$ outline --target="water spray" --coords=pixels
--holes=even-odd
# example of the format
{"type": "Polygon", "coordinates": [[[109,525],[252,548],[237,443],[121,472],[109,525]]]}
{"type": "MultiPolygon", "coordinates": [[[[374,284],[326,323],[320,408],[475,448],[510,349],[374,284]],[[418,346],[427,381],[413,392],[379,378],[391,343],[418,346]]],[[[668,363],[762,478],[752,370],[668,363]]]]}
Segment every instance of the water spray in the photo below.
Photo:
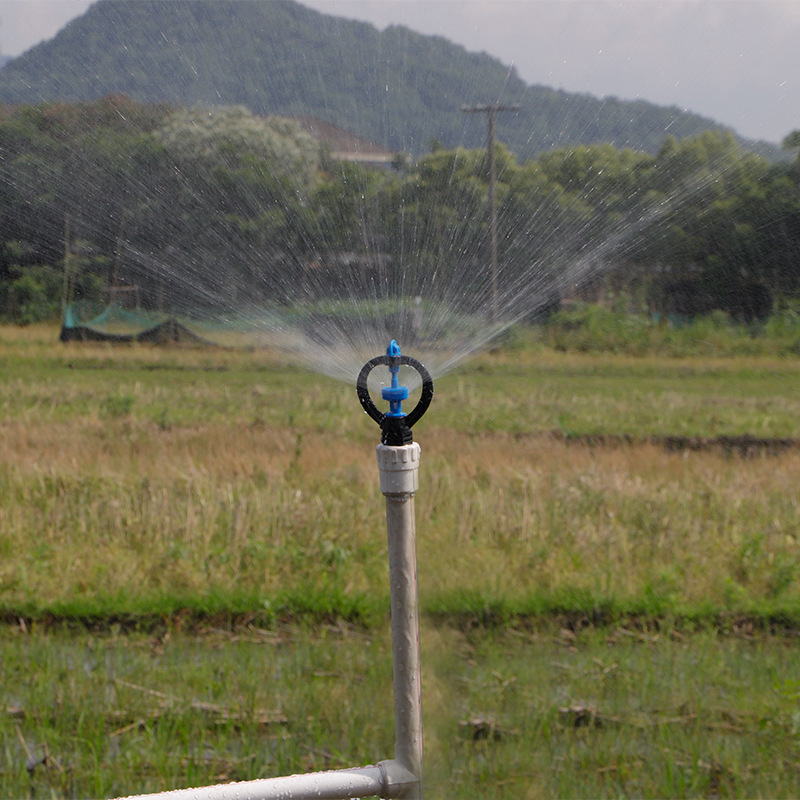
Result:
{"type": "Polygon", "coordinates": [[[423,735],[422,724],[420,647],[414,510],[413,497],[418,488],[419,445],[413,441],[411,428],[425,413],[433,397],[433,381],[427,369],[417,360],[402,354],[396,340],[391,340],[385,355],[374,357],[361,368],[356,385],[359,400],[366,413],[381,427],[381,441],[376,450],[380,477],[380,490],[385,497],[389,564],[395,724],[395,758],[364,767],[328,771],[178,790],[137,797],[167,800],[308,800],[312,798],[340,799],[373,797],[422,800],[423,735]],[[389,367],[390,384],[382,389],[382,399],[389,402],[389,411],[384,413],[375,406],[368,389],[368,378],[373,369],[381,365],[389,367]],[[401,404],[410,397],[408,387],[399,384],[400,366],[409,366],[417,372],[422,381],[421,395],[412,411],[406,415],[401,404]]]}

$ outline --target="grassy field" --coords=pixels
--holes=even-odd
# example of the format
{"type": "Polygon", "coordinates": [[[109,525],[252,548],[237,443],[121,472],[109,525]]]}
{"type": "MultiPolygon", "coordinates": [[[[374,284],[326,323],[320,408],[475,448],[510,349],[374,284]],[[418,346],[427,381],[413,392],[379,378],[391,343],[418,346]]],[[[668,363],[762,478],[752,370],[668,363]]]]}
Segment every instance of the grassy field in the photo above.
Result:
{"type": "MultiPolygon", "coordinates": [[[[800,510],[800,360],[793,357],[672,358],[561,352],[530,344],[483,355],[437,381],[435,403],[414,431],[423,451],[417,512],[426,720],[426,762],[431,797],[798,796],[800,740],[797,632],[800,628],[800,510]]],[[[373,457],[378,428],[360,411],[353,388],[298,369],[267,353],[57,344],[55,328],[0,329],[0,611],[2,615],[0,717],[0,795],[103,796],[371,762],[392,756],[391,667],[383,506],[373,457]]]]}
{"type": "MultiPolygon", "coordinates": [[[[427,796],[440,798],[639,797],[796,797],[800,791],[797,697],[800,653],[794,640],[756,635],[722,636],[712,631],[648,633],[622,626],[568,630],[462,630],[426,623],[423,632],[427,796]]],[[[71,631],[59,628],[37,632],[5,631],[2,650],[7,708],[1,727],[2,796],[104,796],[371,763],[392,755],[391,645],[384,627],[296,626],[289,628],[242,628],[237,633],[208,628],[190,634],[171,630],[157,634],[71,631]]]]}

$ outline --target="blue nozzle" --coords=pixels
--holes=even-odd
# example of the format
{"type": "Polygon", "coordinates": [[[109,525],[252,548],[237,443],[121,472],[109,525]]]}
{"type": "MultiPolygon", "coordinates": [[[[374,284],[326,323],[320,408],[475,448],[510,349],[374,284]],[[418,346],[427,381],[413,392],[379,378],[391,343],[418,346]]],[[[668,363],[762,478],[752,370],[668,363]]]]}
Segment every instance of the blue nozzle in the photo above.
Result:
{"type": "Polygon", "coordinates": [[[386,415],[387,417],[398,418],[406,416],[401,407],[402,401],[407,399],[409,395],[408,387],[399,385],[398,377],[400,366],[399,359],[401,352],[396,340],[392,339],[389,344],[386,353],[389,358],[393,360],[389,367],[391,375],[391,386],[382,388],[382,398],[390,402],[390,410],[386,415]]]}

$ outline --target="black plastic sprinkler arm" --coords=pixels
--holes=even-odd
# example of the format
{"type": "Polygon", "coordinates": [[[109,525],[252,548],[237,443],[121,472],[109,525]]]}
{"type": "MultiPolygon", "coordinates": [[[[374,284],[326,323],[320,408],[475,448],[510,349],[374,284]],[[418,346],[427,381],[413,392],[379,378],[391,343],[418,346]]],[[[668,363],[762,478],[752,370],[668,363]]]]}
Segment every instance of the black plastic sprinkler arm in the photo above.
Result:
{"type": "Polygon", "coordinates": [[[390,446],[402,446],[413,442],[411,428],[426,412],[432,400],[434,391],[433,381],[427,369],[416,359],[401,354],[394,339],[390,344],[386,355],[377,356],[366,363],[362,368],[357,378],[356,389],[359,400],[366,413],[382,428],[381,443],[390,446]],[[420,398],[412,411],[405,415],[400,409],[400,399],[408,398],[407,389],[397,385],[396,377],[401,365],[413,368],[422,378],[422,386],[420,398]],[[390,413],[382,413],[375,405],[368,390],[368,377],[372,370],[379,365],[388,366],[392,375],[392,387],[383,390],[383,398],[390,400],[390,413]]]}

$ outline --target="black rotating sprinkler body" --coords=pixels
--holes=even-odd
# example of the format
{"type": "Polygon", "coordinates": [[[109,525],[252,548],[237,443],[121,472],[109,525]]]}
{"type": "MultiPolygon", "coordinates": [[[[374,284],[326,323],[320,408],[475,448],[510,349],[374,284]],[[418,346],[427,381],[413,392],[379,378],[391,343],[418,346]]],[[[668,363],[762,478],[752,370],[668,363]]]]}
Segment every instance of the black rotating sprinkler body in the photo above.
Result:
{"type": "Polygon", "coordinates": [[[432,378],[426,368],[414,358],[402,355],[397,342],[393,339],[388,346],[386,355],[377,356],[366,363],[362,368],[357,379],[356,389],[360,403],[368,415],[381,426],[381,443],[390,446],[401,446],[413,443],[411,428],[426,412],[432,400],[434,390],[432,378]],[[389,401],[390,411],[384,414],[374,405],[367,386],[369,373],[378,365],[388,365],[391,375],[391,386],[382,388],[382,399],[389,401]],[[408,387],[399,385],[398,374],[401,365],[409,366],[416,370],[422,380],[421,396],[413,410],[407,414],[403,412],[401,407],[402,401],[408,399],[408,387]]]}

